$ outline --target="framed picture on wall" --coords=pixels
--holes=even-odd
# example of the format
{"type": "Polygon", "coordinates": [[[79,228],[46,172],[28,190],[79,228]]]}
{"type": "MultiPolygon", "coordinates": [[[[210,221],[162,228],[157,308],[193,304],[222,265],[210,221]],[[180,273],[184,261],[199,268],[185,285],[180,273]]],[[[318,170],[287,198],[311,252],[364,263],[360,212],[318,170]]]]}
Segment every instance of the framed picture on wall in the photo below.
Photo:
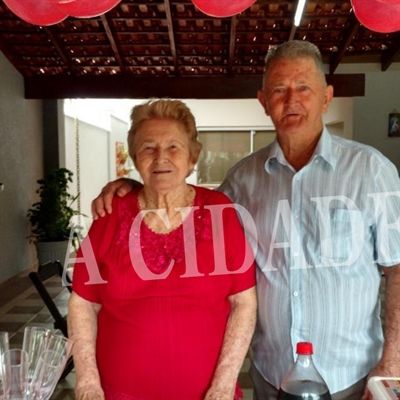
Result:
{"type": "Polygon", "coordinates": [[[130,169],[128,165],[128,160],[129,156],[127,148],[123,142],[116,142],[116,174],[118,178],[126,176],[129,174],[130,169]]]}
{"type": "Polygon", "coordinates": [[[394,112],[389,114],[389,129],[388,136],[391,137],[400,137],[400,113],[394,112]]]}

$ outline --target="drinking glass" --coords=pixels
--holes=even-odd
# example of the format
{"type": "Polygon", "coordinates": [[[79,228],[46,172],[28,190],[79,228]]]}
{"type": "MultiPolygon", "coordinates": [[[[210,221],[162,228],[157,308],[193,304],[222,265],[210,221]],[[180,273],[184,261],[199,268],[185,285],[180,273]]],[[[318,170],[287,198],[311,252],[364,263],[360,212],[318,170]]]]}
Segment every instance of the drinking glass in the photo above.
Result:
{"type": "Polygon", "coordinates": [[[46,400],[50,399],[65,366],[65,357],[63,353],[52,350],[46,350],[41,354],[35,373],[35,375],[32,381],[32,389],[31,398],[37,400],[46,400]]]}
{"type": "Polygon", "coordinates": [[[16,400],[25,400],[27,396],[28,384],[28,378],[29,358],[27,352],[21,349],[10,349],[5,352],[4,357],[4,361],[6,380],[7,387],[9,399],[16,400]]]}
{"type": "Polygon", "coordinates": [[[73,341],[67,338],[61,334],[52,334],[50,337],[46,347],[46,350],[52,350],[60,354],[64,357],[64,362],[66,363],[72,352],[73,342],[73,341]]]}
{"type": "Polygon", "coordinates": [[[46,350],[49,340],[51,336],[51,330],[41,327],[28,326],[24,330],[23,342],[22,349],[28,353],[29,358],[28,381],[28,388],[29,394],[31,390],[30,386],[36,370],[39,359],[44,350],[46,350]]]}
{"type": "Polygon", "coordinates": [[[7,393],[6,388],[10,385],[6,384],[5,363],[5,352],[9,350],[9,339],[8,332],[0,332],[0,400],[5,400],[7,397],[7,393]]]}

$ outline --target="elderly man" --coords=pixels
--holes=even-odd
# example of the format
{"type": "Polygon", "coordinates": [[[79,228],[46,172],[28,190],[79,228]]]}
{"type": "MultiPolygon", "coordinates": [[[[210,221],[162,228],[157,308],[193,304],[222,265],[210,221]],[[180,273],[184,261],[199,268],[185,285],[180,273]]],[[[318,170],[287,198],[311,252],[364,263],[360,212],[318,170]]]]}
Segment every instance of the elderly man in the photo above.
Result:
{"type": "MultiPolygon", "coordinates": [[[[254,400],[276,399],[277,389],[294,361],[296,342],[313,341],[315,364],[327,383],[334,400],[358,400],[363,396],[368,375],[400,376],[400,183],[397,170],[384,156],[371,147],[330,135],[323,124],[322,114],[326,112],[333,96],[333,88],[326,83],[320,54],[316,46],[304,41],[291,41],[271,50],[267,56],[262,90],[258,94],[258,99],[275,125],[277,136],[274,143],[242,160],[232,168],[219,189],[249,211],[257,227],[257,235],[247,232],[255,253],[257,267],[258,321],[253,343],[253,362],[250,373],[254,383],[254,400]],[[384,339],[380,318],[379,288],[382,270],[386,278],[386,326],[384,339]]],[[[131,188],[128,181],[117,181],[107,185],[93,204],[94,218],[111,210],[111,199],[114,194],[122,195],[131,188]]]]}

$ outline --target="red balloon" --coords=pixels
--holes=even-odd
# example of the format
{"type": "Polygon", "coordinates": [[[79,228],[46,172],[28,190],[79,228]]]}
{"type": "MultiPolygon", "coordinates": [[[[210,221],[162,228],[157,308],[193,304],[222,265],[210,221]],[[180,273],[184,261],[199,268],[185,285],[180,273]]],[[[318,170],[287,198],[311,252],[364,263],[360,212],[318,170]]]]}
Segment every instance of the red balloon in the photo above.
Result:
{"type": "Polygon", "coordinates": [[[221,18],[225,17],[229,17],[237,14],[243,11],[251,6],[257,0],[192,0],[193,4],[201,11],[205,14],[215,17],[221,18]]]}
{"type": "Polygon", "coordinates": [[[396,4],[388,4],[380,2],[376,0],[350,0],[355,14],[360,23],[370,30],[382,33],[388,33],[400,30],[400,3],[396,4]]]}
{"type": "Polygon", "coordinates": [[[12,12],[25,21],[32,24],[45,26],[50,25],[56,24],[62,21],[67,18],[68,14],[57,8],[52,4],[44,1],[36,0],[4,0],[5,3],[9,8],[12,12]]]}
{"type": "Polygon", "coordinates": [[[60,1],[57,5],[57,9],[71,16],[75,17],[84,18],[88,18],[97,16],[107,12],[117,5],[121,0],[76,0],[71,2],[64,2],[60,1]]]}

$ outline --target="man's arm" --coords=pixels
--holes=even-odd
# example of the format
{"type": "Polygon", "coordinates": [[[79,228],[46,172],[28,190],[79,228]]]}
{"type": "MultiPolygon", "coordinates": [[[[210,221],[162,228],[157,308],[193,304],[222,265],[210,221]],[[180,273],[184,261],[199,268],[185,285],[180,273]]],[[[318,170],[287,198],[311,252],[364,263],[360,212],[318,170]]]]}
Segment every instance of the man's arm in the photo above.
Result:
{"type": "MultiPolygon", "coordinates": [[[[390,267],[382,267],[386,278],[385,291],[385,339],[382,357],[381,359],[374,369],[370,373],[369,378],[373,376],[396,377],[400,376],[400,264],[390,267]]],[[[364,397],[367,399],[372,397],[364,397]]]]}
{"type": "Polygon", "coordinates": [[[385,292],[385,339],[383,353],[381,360],[374,370],[378,369],[382,377],[383,376],[400,376],[400,264],[390,267],[382,267],[386,277],[385,292]],[[382,375],[383,372],[387,375],[382,375]]]}
{"type": "Polygon", "coordinates": [[[112,200],[115,195],[122,197],[129,193],[133,188],[143,186],[140,182],[127,178],[120,178],[116,180],[111,182],[110,182],[105,186],[102,189],[100,193],[92,202],[91,207],[92,215],[95,220],[106,215],[106,213],[111,214],[112,212],[112,200]]]}

